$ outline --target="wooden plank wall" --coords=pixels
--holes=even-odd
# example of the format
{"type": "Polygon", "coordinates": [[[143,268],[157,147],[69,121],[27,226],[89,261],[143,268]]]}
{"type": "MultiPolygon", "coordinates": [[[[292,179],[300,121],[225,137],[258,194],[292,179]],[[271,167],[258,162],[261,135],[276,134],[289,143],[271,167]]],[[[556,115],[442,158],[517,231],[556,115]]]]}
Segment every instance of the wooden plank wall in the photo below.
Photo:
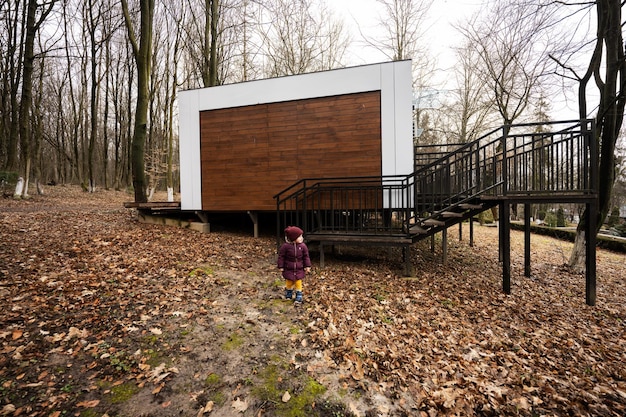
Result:
{"type": "Polygon", "coordinates": [[[382,170],[380,90],[363,93],[206,111],[200,113],[201,143],[202,209],[206,211],[275,211],[275,194],[302,178],[358,176],[381,176],[382,170]]]}

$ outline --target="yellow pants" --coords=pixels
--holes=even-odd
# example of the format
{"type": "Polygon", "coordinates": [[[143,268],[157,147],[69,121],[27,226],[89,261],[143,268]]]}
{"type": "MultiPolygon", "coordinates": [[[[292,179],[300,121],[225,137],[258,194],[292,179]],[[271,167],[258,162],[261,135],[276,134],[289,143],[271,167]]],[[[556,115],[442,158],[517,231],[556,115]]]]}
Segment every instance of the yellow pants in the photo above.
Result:
{"type": "Polygon", "coordinates": [[[292,290],[294,289],[301,292],[303,288],[302,281],[303,280],[290,281],[292,280],[285,280],[285,286],[287,290],[292,290]]]}

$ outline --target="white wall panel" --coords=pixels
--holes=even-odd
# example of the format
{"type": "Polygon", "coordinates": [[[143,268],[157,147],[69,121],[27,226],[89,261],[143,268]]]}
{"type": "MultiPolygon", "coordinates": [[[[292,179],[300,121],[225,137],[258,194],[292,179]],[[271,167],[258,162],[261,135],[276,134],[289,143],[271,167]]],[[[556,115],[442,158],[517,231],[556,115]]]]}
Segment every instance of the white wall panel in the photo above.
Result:
{"type": "Polygon", "coordinates": [[[407,174],[411,172],[413,164],[412,119],[412,94],[411,61],[399,61],[388,63],[376,64],[284,77],[185,91],[179,93],[179,114],[181,205],[182,210],[201,210],[200,122],[199,115],[201,111],[338,95],[381,90],[382,175],[407,174]]]}

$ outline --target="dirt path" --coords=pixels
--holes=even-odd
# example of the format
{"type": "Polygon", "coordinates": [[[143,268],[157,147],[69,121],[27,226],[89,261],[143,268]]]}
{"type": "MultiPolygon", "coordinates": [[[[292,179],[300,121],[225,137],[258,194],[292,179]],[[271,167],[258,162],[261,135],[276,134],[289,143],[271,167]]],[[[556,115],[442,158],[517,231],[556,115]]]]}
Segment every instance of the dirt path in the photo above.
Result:
{"type": "Polygon", "coordinates": [[[417,275],[409,279],[401,277],[398,252],[348,250],[329,258],[325,270],[315,269],[305,283],[305,305],[298,309],[282,298],[282,283],[274,265],[274,243],[271,237],[254,239],[243,233],[214,233],[206,235],[171,227],[140,224],[121,204],[130,197],[120,192],[99,192],[89,196],[72,187],[54,187],[44,196],[25,201],[1,200],[0,209],[0,415],[58,416],[267,416],[560,415],[623,415],[626,411],[626,290],[624,256],[600,250],[598,254],[598,306],[584,305],[584,278],[561,267],[571,245],[545,236],[533,236],[533,277],[523,278],[522,234],[513,232],[513,295],[502,295],[495,228],[477,227],[475,247],[452,239],[447,266],[424,243],[412,249],[417,275]]]}

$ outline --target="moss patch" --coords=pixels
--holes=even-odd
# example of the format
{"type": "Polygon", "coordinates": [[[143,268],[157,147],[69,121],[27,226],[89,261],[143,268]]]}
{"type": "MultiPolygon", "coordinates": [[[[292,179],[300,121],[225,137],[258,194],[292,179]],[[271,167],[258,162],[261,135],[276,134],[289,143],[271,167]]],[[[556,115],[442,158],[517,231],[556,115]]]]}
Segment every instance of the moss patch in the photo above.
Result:
{"type": "Polygon", "coordinates": [[[312,406],[319,401],[321,397],[326,391],[326,387],[305,374],[291,375],[288,364],[282,362],[275,357],[272,362],[258,373],[260,380],[251,391],[252,395],[267,403],[274,404],[275,408],[274,413],[277,417],[301,417],[317,415],[312,406]],[[282,397],[287,390],[292,398],[286,403],[282,402],[282,397]]]}
{"type": "Polygon", "coordinates": [[[127,382],[127,383],[122,384],[111,388],[111,397],[110,402],[113,404],[122,403],[127,401],[139,392],[139,388],[135,384],[127,382]]]}
{"type": "Polygon", "coordinates": [[[237,333],[235,332],[230,335],[229,335],[227,340],[222,344],[222,349],[225,351],[230,351],[234,350],[238,348],[242,345],[244,341],[243,338],[237,333]]]}
{"type": "Polygon", "coordinates": [[[226,396],[221,390],[224,384],[220,375],[212,373],[205,378],[204,383],[208,399],[216,405],[221,406],[226,402],[226,396]]]}
{"type": "Polygon", "coordinates": [[[214,271],[212,267],[208,266],[202,266],[196,268],[189,272],[189,276],[192,277],[206,276],[210,276],[214,274],[214,271]]]}

